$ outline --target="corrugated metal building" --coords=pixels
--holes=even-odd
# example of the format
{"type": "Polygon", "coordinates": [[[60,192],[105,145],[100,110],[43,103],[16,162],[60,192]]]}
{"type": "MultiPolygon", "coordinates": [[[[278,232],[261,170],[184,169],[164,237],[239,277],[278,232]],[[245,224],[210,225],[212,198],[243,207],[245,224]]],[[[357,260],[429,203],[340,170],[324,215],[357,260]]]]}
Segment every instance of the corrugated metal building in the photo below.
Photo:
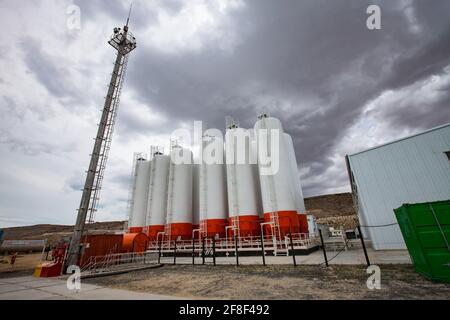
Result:
{"type": "Polygon", "coordinates": [[[372,244],[375,250],[390,249],[407,249],[393,211],[404,203],[417,203],[450,199],[450,123],[420,133],[373,148],[347,156],[347,166],[352,187],[352,191],[360,222],[364,236],[372,240],[372,244]]]}

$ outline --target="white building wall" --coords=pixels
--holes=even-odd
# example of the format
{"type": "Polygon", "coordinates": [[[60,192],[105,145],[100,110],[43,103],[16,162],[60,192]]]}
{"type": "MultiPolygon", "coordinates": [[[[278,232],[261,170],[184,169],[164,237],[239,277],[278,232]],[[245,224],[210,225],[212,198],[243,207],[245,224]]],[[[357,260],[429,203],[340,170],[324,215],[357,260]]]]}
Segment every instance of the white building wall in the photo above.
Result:
{"type": "Polygon", "coordinates": [[[358,213],[361,225],[374,226],[390,224],[394,225],[383,227],[363,227],[363,234],[372,240],[374,249],[378,250],[385,249],[405,249],[406,247],[395,217],[393,210],[405,203],[417,203],[450,199],[450,162],[445,152],[450,150],[450,123],[443,126],[429,130],[423,133],[403,139],[358,153],[349,156],[349,164],[356,184],[358,197],[358,213]]]}

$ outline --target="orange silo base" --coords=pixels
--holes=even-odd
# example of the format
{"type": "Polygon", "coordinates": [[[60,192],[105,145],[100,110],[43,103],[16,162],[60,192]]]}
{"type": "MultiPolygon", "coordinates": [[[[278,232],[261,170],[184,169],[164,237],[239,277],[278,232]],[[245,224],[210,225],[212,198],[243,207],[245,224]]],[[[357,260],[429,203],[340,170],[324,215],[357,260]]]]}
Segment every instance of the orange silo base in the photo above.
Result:
{"type": "MultiPolygon", "coordinates": [[[[292,233],[300,233],[300,225],[298,216],[297,211],[278,211],[278,217],[280,233],[281,237],[283,237],[291,232],[292,233]]],[[[264,225],[264,231],[265,235],[271,235],[271,227],[268,225],[264,225]]],[[[264,213],[264,222],[271,222],[270,213],[264,213]]]]}
{"type": "Polygon", "coordinates": [[[177,240],[180,236],[182,240],[192,239],[192,224],[190,223],[173,223],[169,225],[170,227],[170,235],[171,240],[177,240]]]}
{"type": "Polygon", "coordinates": [[[218,233],[220,238],[224,238],[225,236],[225,228],[228,224],[226,219],[206,219],[207,231],[207,237],[215,237],[218,233]]]}
{"type": "Polygon", "coordinates": [[[129,227],[128,229],[128,233],[141,233],[143,229],[143,227],[129,227]]]}
{"type": "MultiPolygon", "coordinates": [[[[258,215],[242,215],[238,217],[239,221],[239,232],[241,237],[252,236],[260,236],[260,219],[258,215]]],[[[229,217],[229,225],[232,226],[233,224],[233,217],[229,217]]],[[[230,237],[234,235],[233,231],[229,228],[228,235],[230,237]]]]}
{"type": "Polygon", "coordinates": [[[158,240],[157,239],[157,234],[160,232],[164,232],[165,230],[165,226],[163,225],[151,225],[146,227],[145,226],[147,236],[148,236],[150,241],[158,240]]]}
{"type": "Polygon", "coordinates": [[[309,233],[308,227],[308,223],[306,214],[298,214],[299,226],[299,232],[302,233],[309,233]]]}

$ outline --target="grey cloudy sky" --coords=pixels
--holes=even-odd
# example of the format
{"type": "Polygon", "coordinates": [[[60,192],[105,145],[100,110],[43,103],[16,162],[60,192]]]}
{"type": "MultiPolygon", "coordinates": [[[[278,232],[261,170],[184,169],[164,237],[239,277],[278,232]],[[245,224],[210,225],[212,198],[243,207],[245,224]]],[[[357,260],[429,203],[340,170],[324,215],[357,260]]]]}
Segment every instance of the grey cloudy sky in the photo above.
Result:
{"type": "MultiPolygon", "coordinates": [[[[131,55],[97,220],[125,219],[133,151],[148,151],[150,144],[168,146],[170,131],[191,124],[193,120],[203,120],[207,127],[224,128],[224,118],[228,115],[240,121],[242,127],[252,127],[259,112],[266,111],[282,120],[286,131],[293,136],[304,194],[308,196],[349,191],[344,155],[448,122],[450,118],[450,0],[421,1],[307,0],[278,1],[264,0],[155,0],[151,1],[135,0],[131,28],[138,41],[138,47],[131,55]],[[371,3],[381,6],[381,30],[371,31],[366,28],[366,9],[371,3]]],[[[107,43],[113,27],[123,25],[130,1],[2,0],[0,4],[0,26],[4,32],[0,48],[0,227],[40,223],[73,224],[94,136],[114,59],[114,51],[107,43]],[[67,8],[74,3],[81,8],[81,27],[78,31],[67,28],[67,8]]]]}

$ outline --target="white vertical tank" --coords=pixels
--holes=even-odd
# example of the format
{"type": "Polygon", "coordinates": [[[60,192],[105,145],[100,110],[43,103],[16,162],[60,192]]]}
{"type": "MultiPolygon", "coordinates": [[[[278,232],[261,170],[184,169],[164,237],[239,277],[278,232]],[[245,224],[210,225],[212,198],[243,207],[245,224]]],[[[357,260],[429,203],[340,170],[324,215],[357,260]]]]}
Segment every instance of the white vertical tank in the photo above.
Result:
{"type": "Polygon", "coordinates": [[[146,219],[147,233],[151,240],[155,240],[158,232],[163,232],[166,220],[166,215],[167,193],[170,157],[158,152],[154,154],[154,155],[150,169],[149,182],[149,187],[146,219]]]}
{"type": "Polygon", "coordinates": [[[200,208],[200,222],[203,235],[210,237],[214,237],[218,234],[220,238],[225,236],[225,228],[228,223],[228,214],[226,177],[226,173],[224,161],[224,147],[222,138],[214,135],[204,135],[202,139],[203,154],[202,163],[200,167],[200,200],[199,204],[200,208]],[[212,163],[212,158],[216,159],[216,163],[212,163]],[[215,156],[210,157],[213,153],[215,156]],[[212,152],[214,149],[216,153],[212,152]]]}
{"type": "MultiPolygon", "coordinates": [[[[293,184],[292,175],[297,174],[292,171],[291,156],[283,130],[281,122],[277,119],[264,114],[258,117],[258,120],[255,125],[255,132],[258,144],[258,160],[260,176],[261,193],[264,213],[264,219],[266,222],[273,221],[279,225],[279,234],[276,236],[282,236],[290,232],[296,233],[300,232],[297,210],[298,202],[296,198],[293,184]],[[278,154],[272,154],[272,144],[278,144],[278,154]],[[272,166],[263,164],[266,158],[272,159],[272,166]],[[279,139],[271,139],[272,133],[277,133],[273,136],[279,139]],[[278,160],[278,168],[274,163],[278,160]]],[[[270,228],[266,228],[266,232],[270,232],[270,228]]]]}
{"type": "Polygon", "coordinates": [[[136,159],[134,175],[134,184],[132,197],[132,201],[130,211],[129,223],[128,224],[129,232],[133,233],[142,231],[142,229],[145,225],[147,202],[149,180],[150,162],[145,159],[141,157],[136,159]]]}
{"type": "Polygon", "coordinates": [[[255,145],[252,140],[253,136],[252,131],[240,128],[233,122],[227,129],[225,138],[227,184],[229,217],[229,225],[234,227],[233,230],[239,229],[239,236],[258,236],[260,233],[260,228],[259,221],[261,212],[259,179],[256,161],[256,153],[252,149],[255,145]]]}
{"type": "Polygon", "coordinates": [[[191,239],[192,235],[192,191],[193,179],[192,165],[193,159],[191,151],[180,146],[176,145],[172,147],[169,174],[167,201],[167,217],[166,222],[170,235],[171,239],[191,239]]]}
{"type": "Polygon", "coordinates": [[[294,192],[294,196],[296,201],[298,217],[299,221],[299,232],[307,234],[309,231],[308,223],[305,206],[304,199],[302,191],[297,162],[294,148],[293,141],[290,135],[286,133],[283,134],[285,140],[286,146],[287,151],[289,155],[292,173],[291,178],[294,192]]]}
{"type": "Polygon", "coordinates": [[[292,181],[295,193],[295,197],[297,204],[297,210],[299,214],[305,214],[306,211],[304,201],[298,169],[297,161],[296,159],[294,147],[292,139],[290,135],[286,133],[283,134],[286,143],[286,147],[289,154],[291,169],[294,174],[292,176],[292,181]]]}

